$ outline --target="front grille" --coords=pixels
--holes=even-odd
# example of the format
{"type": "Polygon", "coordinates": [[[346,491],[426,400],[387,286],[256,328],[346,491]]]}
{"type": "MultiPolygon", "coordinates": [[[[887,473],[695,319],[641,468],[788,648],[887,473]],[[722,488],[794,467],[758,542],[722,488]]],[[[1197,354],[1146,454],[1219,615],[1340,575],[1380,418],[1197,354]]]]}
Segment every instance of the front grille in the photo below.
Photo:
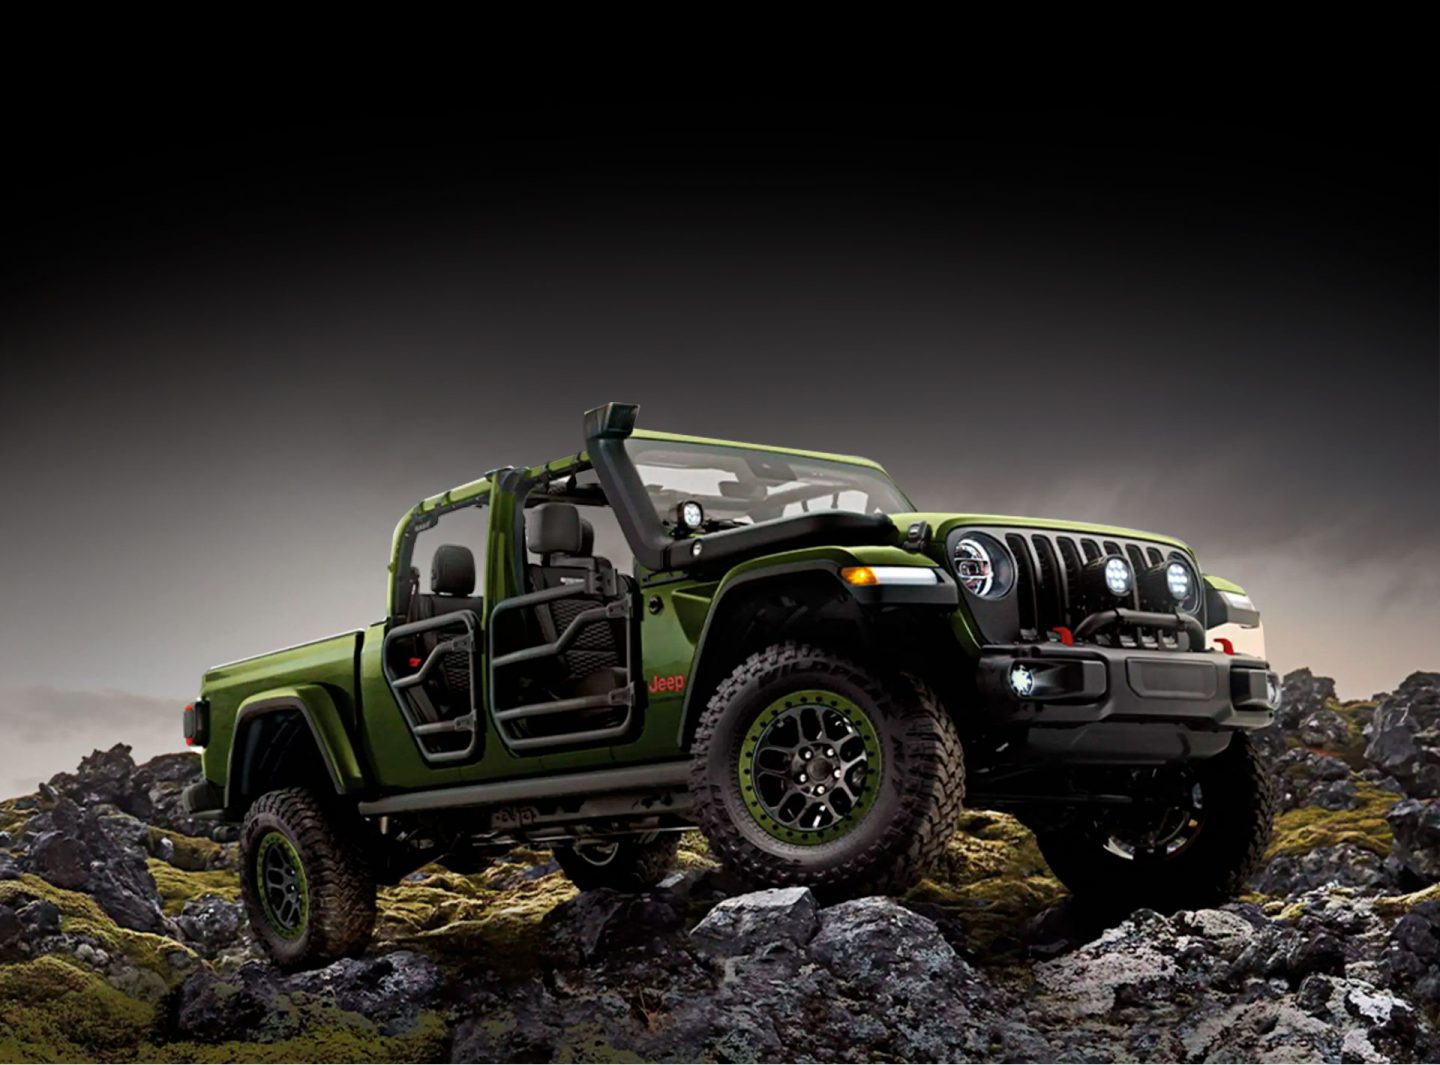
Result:
{"type": "MultiPolygon", "coordinates": [[[[1103,556],[1120,555],[1128,560],[1135,575],[1135,587],[1127,598],[1113,601],[1114,606],[1143,610],[1140,595],[1139,574],[1173,556],[1190,561],[1178,550],[1138,540],[1106,538],[1082,534],[1016,529],[1004,531],[1002,538],[1016,559],[1016,598],[1022,639],[1038,639],[1057,627],[1074,629],[1091,610],[1081,590],[1081,571],[1086,564],[1103,556]]],[[[1098,636],[1097,642],[1125,646],[1174,649],[1181,645],[1173,635],[1150,629],[1098,636]]],[[[1204,624],[1202,604],[1199,621],[1204,624]]]]}

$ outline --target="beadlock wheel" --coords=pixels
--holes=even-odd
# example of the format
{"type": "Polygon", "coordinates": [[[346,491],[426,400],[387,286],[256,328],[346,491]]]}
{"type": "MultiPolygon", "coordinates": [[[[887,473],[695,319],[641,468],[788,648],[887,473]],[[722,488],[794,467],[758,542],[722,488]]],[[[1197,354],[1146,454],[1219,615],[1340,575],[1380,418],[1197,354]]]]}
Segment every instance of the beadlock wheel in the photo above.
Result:
{"type": "Polygon", "coordinates": [[[883,772],[880,742],[867,715],[851,700],[828,690],[803,691],[773,701],[751,724],[744,737],[739,762],[740,787],[748,811],[765,831],[781,841],[815,846],[843,835],[860,822],[875,804],[883,772]]]}

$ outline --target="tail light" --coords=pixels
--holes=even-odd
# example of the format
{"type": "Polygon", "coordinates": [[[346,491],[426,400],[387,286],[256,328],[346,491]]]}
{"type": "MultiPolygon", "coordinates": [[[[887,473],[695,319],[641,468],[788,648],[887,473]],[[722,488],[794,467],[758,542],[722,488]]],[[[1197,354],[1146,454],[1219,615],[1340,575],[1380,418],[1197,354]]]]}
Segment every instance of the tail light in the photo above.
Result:
{"type": "Polygon", "coordinates": [[[209,704],[207,700],[201,699],[186,706],[183,712],[183,730],[187,746],[205,746],[209,739],[209,704]]]}

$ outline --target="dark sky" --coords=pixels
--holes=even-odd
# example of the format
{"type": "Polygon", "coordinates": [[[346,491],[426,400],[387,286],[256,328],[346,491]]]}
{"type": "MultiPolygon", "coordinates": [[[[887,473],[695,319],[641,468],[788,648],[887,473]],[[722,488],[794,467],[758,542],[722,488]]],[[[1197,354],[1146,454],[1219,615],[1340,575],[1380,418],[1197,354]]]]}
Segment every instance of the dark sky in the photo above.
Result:
{"type": "Polygon", "coordinates": [[[579,447],[581,411],[609,399],[640,402],[646,427],[866,454],[884,463],[921,506],[1095,519],[1171,533],[1193,543],[1205,568],[1244,583],[1264,611],[1272,659],[1337,676],[1343,696],[1367,696],[1418,668],[1440,668],[1440,369],[1437,365],[1435,125],[1430,93],[1277,84],[1212,91],[1044,92],[906,100],[599,100],[582,93],[561,104],[306,108],[235,99],[192,110],[106,93],[74,107],[9,114],[0,319],[4,617],[0,659],[16,781],[53,771],[42,751],[175,733],[166,700],[185,701],[209,664],[375,620],[383,613],[386,557],[394,522],[413,501],[501,464],[543,461],[579,447]]]}

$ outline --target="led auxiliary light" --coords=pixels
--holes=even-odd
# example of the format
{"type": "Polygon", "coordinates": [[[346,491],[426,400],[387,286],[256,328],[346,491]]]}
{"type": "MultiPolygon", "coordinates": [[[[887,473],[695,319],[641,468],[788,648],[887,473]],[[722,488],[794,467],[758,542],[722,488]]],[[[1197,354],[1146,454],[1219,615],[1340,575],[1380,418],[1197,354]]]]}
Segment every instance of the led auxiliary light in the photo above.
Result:
{"type": "Polygon", "coordinates": [[[1267,691],[1267,700],[1271,708],[1278,710],[1281,704],[1282,694],[1278,676],[1273,673],[1267,673],[1266,683],[1267,691]]]}
{"type": "Polygon", "coordinates": [[[1117,597],[1122,597],[1129,593],[1131,586],[1131,573],[1129,565],[1120,557],[1111,557],[1106,560],[1104,568],[1104,577],[1106,585],[1111,594],[1117,597]]]}
{"type": "Polygon", "coordinates": [[[704,513],[703,508],[699,502],[694,500],[688,500],[679,505],[676,512],[677,524],[688,530],[697,530],[701,528],[704,522],[704,513]]]}
{"type": "Polygon", "coordinates": [[[1177,562],[1171,562],[1166,568],[1166,584],[1171,597],[1178,602],[1183,602],[1190,596],[1192,585],[1189,569],[1184,564],[1177,562]]]}
{"type": "Polygon", "coordinates": [[[1193,612],[1198,597],[1196,578],[1191,566],[1177,558],[1173,557],[1144,571],[1140,579],[1141,600],[1146,609],[1167,612],[1178,611],[1193,612]]]}
{"type": "Polygon", "coordinates": [[[1017,663],[1012,667],[1008,677],[1010,686],[1015,695],[1022,698],[1027,698],[1033,693],[1035,685],[1035,679],[1033,671],[1029,666],[1017,663]]]}

